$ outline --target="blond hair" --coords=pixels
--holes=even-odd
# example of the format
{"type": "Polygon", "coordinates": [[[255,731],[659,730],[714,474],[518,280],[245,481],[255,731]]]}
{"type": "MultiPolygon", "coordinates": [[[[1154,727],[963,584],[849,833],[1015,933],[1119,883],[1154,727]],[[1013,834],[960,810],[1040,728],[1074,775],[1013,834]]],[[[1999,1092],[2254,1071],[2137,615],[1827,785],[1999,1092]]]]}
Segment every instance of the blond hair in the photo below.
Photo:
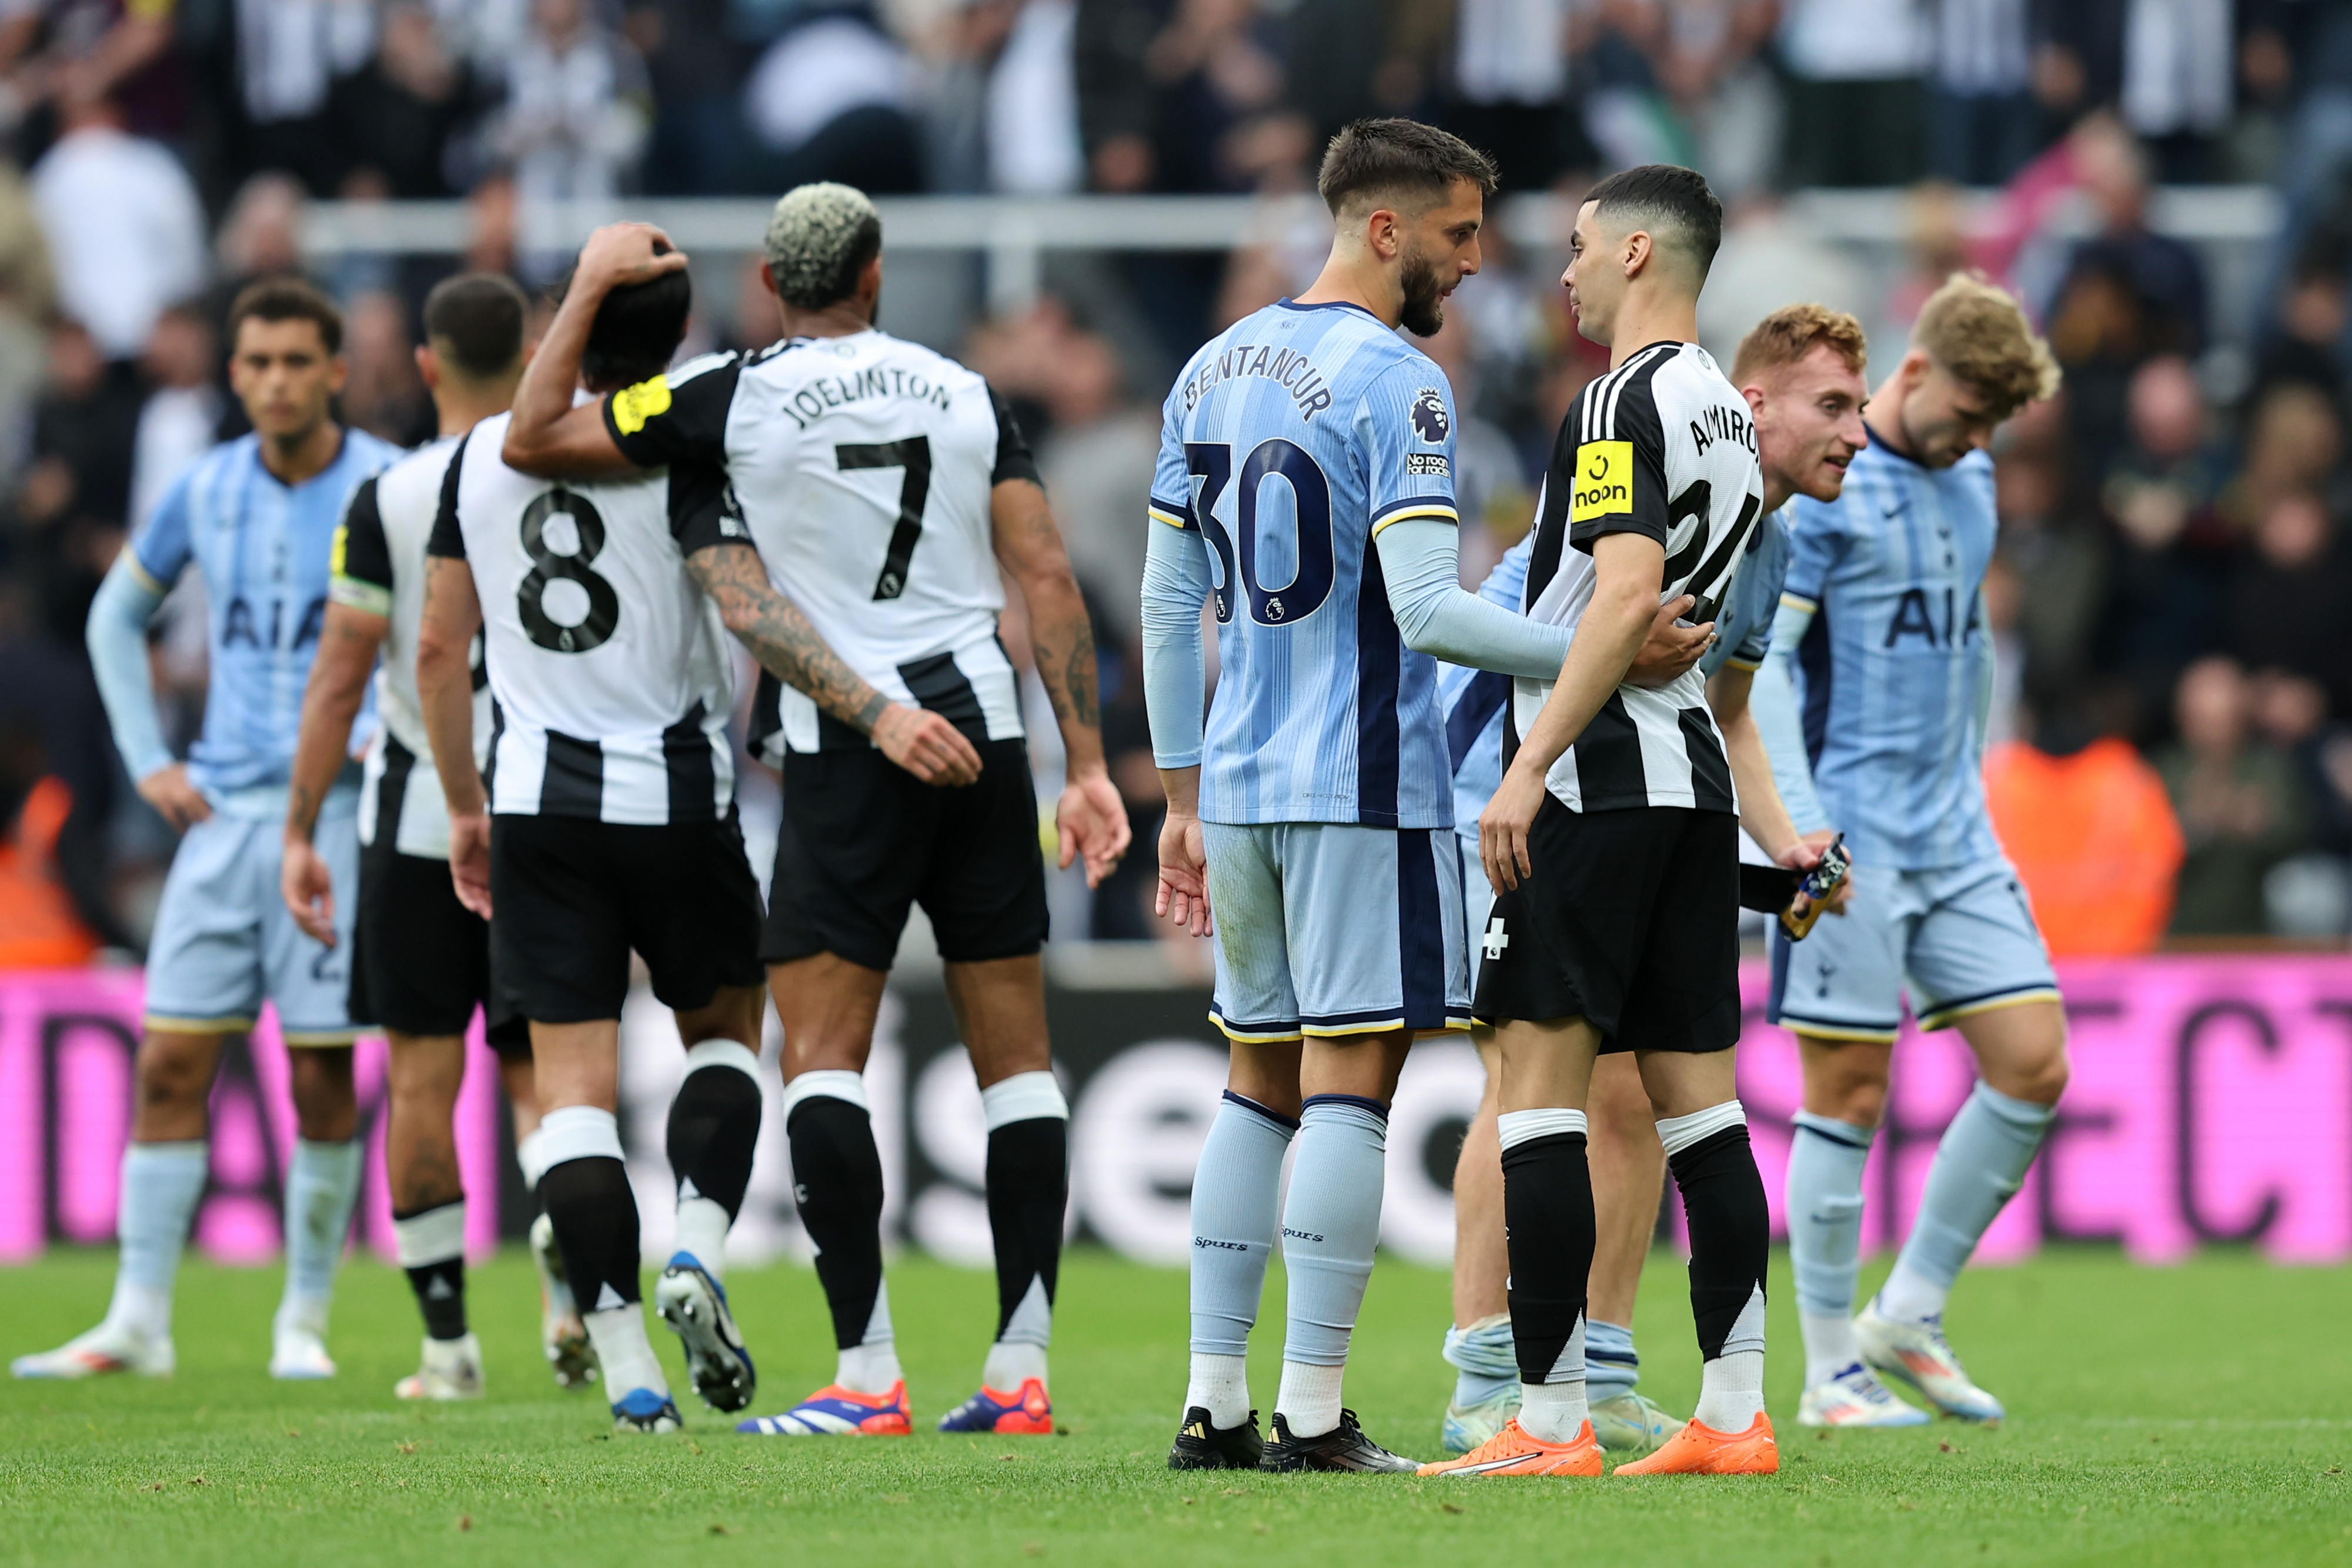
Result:
{"type": "Polygon", "coordinates": [[[1855,316],[1809,301],[1784,306],[1766,316],[1742,339],[1735,357],[1731,380],[1742,387],[1757,375],[1796,364],[1807,357],[1817,345],[1827,344],[1851,371],[1860,374],[1865,369],[1867,353],[1865,334],[1855,316]]]}
{"type": "Polygon", "coordinates": [[[1925,302],[1912,333],[1912,345],[1982,397],[1997,419],[2006,419],[2029,402],[2048,399],[2058,391],[2062,374],[2046,341],[2034,331],[2017,298],[1978,273],[1955,273],[1925,302]]]}

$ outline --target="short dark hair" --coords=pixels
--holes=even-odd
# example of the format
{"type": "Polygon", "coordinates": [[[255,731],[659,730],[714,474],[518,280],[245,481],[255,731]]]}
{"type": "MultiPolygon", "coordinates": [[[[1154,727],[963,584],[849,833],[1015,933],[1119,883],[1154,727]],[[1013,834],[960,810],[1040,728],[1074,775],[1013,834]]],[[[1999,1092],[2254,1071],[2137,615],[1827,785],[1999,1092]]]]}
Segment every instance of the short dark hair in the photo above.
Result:
{"type": "Polygon", "coordinates": [[[1457,181],[1470,181],[1486,195],[1497,189],[1497,171],[1492,159],[1460,138],[1436,127],[1401,118],[1354,120],[1331,138],[1318,175],[1318,190],[1336,217],[1350,201],[1360,196],[1391,197],[1427,196],[1432,204],[1445,199],[1457,181]]]}
{"type": "MultiPolygon", "coordinates": [[[[581,357],[581,374],[593,388],[616,389],[647,380],[665,371],[683,338],[693,301],[690,272],[681,268],[647,282],[616,287],[601,302],[581,357]]],[[[667,254],[671,247],[658,239],[654,244],[655,255],[667,254]]],[[[560,304],[570,281],[568,276],[554,296],[560,304]]]]}
{"type": "Polygon", "coordinates": [[[343,315],[326,292],[304,277],[288,276],[266,278],[248,285],[234,298],[227,321],[227,335],[233,350],[243,323],[249,319],[269,322],[305,319],[314,322],[329,356],[341,353],[343,337],[343,315]]]}
{"type": "Polygon", "coordinates": [[[1696,281],[1704,282],[1722,238],[1722,204],[1701,174],[1690,169],[1670,164],[1648,164],[1622,170],[1588,189],[1582,201],[1598,204],[1598,214],[1652,232],[1654,238],[1681,250],[1696,267],[1696,281]]]}
{"type": "Polygon", "coordinates": [[[423,323],[427,340],[442,361],[465,377],[484,381],[509,371],[520,356],[529,306],[521,288],[502,273],[474,272],[446,278],[433,288],[424,304],[423,323]]]}

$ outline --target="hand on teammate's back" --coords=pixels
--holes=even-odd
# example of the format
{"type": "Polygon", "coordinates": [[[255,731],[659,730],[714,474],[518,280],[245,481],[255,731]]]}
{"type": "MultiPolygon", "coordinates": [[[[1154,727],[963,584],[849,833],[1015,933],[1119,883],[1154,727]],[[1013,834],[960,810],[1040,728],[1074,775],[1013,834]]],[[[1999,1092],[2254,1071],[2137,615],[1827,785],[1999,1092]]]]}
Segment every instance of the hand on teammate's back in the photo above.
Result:
{"type": "Polygon", "coordinates": [[[872,731],[873,739],[889,760],[929,786],[959,789],[975,783],[982,767],[976,748],[950,722],[932,711],[896,703],[885,710],[872,731]]]}
{"type": "Polygon", "coordinates": [[[463,814],[452,811],[449,853],[454,888],[460,904],[486,921],[493,917],[489,874],[490,821],[487,810],[463,814]]]}
{"type": "Polygon", "coordinates": [[[1083,855],[1088,889],[1097,889],[1117,866],[1131,843],[1131,831],[1122,799],[1105,771],[1098,767],[1093,771],[1070,778],[1056,806],[1055,821],[1059,841],[1058,867],[1067,869],[1077,856],[1083,855]]]}
{"type": "Polygon", "coordinates": [[[184,764],[174,763],[147,775],[137,782],[137,792],[165,819],[175,831],[184,831],[189,827],[211,817],[211,808],[201,792],[190,782],[184,764]]]}
{"type": "Polygon", "coordinates": [[[336,946],[332,882],[329,867],[310,840],[289,835],[285,841],[281,860],[281,894],[293,919],[307,936],[331,948],[336,946]]]}
{"type": "Polygon", "coordinates": [[[1198,937],[1215,935],[1205,880],[1205,845],[1199,817],[1171,810],[1165,817],[1160,837],[1160,874],[1154,911],[1198,937]]]}
{"type": "Polygon", "coordinates": [[[1714,622],[1686,628],[1676,623],[1677,618],[1690,612],[1696,601],[1686,593],[1661,606],[1649,634],[1629,669],[1626,684],[1654,689],[1668,685],[1697,664],[1714,640],[1714,622]]]}

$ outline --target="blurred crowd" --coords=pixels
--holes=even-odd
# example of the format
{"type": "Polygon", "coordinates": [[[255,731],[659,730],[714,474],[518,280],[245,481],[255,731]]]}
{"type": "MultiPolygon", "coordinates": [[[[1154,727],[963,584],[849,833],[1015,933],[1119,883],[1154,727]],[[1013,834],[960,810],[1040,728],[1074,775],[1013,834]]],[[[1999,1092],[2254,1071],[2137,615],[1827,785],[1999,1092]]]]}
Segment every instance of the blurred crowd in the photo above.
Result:
{"type": "MultiPolygon", "coordinates": [[[[190,456],[241,425],[223,376],[218,321],[243,282],[303,267],[312,204],[442,197],[469,204],[465,255],[341,256],[312,268],[349,311],[349,420],[402,443],[429,435],[434,414],[411,358],[422,295],[454,268],[488,266],[544,286],[565,260],[522,246],[519,213],[542,199],[772,193],[825,177],[885,193],[1299,193],[1329,132],[1368,112],[1443,122],[1498,154],[1507,190],[1575,194],[1600,172],[1653,160],[1699,167],[1730,208],[1701,331],[1720,355],[1768,308],[1809,297],[1860,313],[1885,372],[1921,298],[1955,267],[1977,267],[2019,290],[2065,366],[2065,392],[2013,422],[1999,446],[2002,543],[1983,608],[2000,657],[1990,766],[1996,813],[2059,947],[2084,951],[2263,936],[2338,941],[2352,924],[2352,2],[2327,0],[0,0],[0,908],[26,866],[47,866],[95,944],[136,954],[172,838],[121,779],[80,647],[89,599],[125,536],[190,456]],[[2267,185],[2282,221],[2231,274],[2158,223],[2159,186],[2267,185]],[[1900,187],[1907,244],[1892,278],[1808,225],[1792,190],[1900,187]]],[[[1099,628],[1108,738],[1145,849],[1101,894],[1056,891],[1059,932],[1147,938],[1156,802],[1134,654],[1145,496],[1166,382],[1205,335],[1311,277],[1323,236],[1274,231],[1261,244],[1201,255],[1055,253],[1034,309],[956,319],[942,340],[1007,392],[1032,434],[1099,628]]],[[[1489,229],[1488,268],[1458,294],[1431,350],[1458,391],[1465,580],[1474,583],[1528,524],[1543,455],[1569,400],[1605,361],[1572,334],[1549,254],[1489,229]]],[[[184,739],[202,713],[202,584],[186,584],[157,624],[153,658],[169,727],[184,739]]],[[[751,265],[703,262],[690,351],[772,339],[775,317],[751,265]]],[[[1049,774],[1051,722],[1031,727],[1049,774]]]]}

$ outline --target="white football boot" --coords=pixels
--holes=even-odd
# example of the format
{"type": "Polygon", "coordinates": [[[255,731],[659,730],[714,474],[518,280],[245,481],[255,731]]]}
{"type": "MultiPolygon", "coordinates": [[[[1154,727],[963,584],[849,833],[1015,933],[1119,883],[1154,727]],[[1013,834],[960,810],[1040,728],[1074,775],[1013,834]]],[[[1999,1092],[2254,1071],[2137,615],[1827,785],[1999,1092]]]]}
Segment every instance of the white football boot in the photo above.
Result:
{"type": "Polygon", "coordinates": [[[1453,1455],[1467,1454],[1492,1439],[1520,1410],[1522,1394],[1518,1384],[1513,1383],[1485,1399],[1467,1406],[1450,1401],[1444,1419],[1441,1440],[1444,1452],[1453,1455]]]}
{"type": "Polygon", "coordinates": [[[469,1333],[456,1341],[443,1341],[426,1337],[423,1342],[419,1371],[397,1381],[394,1392],[399,1399],[445,1402],[482,1398],[487,1388],[477,1336],[469,1333]]]}
{"type": "Polygon", "coordinates": [[[273,1346],[268,1366],[269,1375],[274,1379],[301,1381],[331,1379],[338,1372],[324,1345],[327,1302],[290,1299],[281,1304],[273,1322],[273,1346]]]}
{"type": "Polygon", "coordinates": [[[2005,1409],[1997,1398],[1973,1383],[1942,1333],[1939,1315],[1922,1323],[1902,1322],[1882,1314],[1874,1296],[1854,1321],[1854,1334],[1865,1364],[1908,1386],[1948,1416],[1992,1426],[2004,1419],[2005,1409]]]}
{"type": "Polygon", "coordinates": [[[119,1325],[110,1319],[54,1350],[18,1356],[11,1364],[12,1375],[20,1379],[79,1379],[126,1373],[155,1377],[171,1376],[175,1369],[175,1353],[169,1333],[152,1333],[128,1323],[119,1325]]]}
{"type": "Polygon", "coordinates": [[[1619,1463],[1649,1456],[1682,1429],[1685,1423],[1664,1411],[1636,1389],[1591,1405],[1588,1412],[1595,1437],[1604,1451],[1619,1463]]]}
{"type": "Polygon", "coordinates": [[[1898,1399],[1865,1365],[1856,1362],[1831,1379],[1803,1390],[1797,1417],[1801,1426],[1818,1427],[1897,1427],[1927,1425],[1931,1419],[1928,1414],[1898,1399]]]}

